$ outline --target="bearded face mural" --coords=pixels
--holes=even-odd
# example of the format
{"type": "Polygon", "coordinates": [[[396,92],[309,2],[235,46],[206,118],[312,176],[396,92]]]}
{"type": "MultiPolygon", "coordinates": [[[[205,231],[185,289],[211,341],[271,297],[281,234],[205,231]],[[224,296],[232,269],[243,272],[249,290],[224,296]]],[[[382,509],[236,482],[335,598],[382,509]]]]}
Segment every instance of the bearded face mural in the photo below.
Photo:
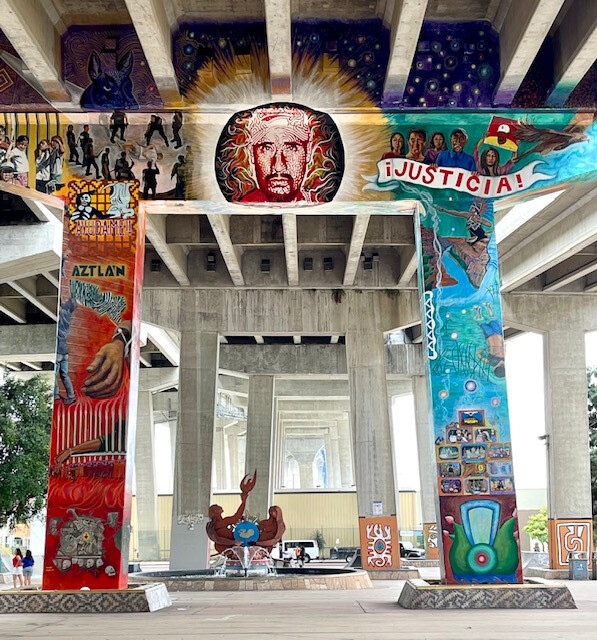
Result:
{"type": "Polygon", "coordinates": [[[233,114],[221,133],[216,150],[215,167],[218,184],[225,198],[230,202],[245,204],[265,203],[283,206],[291,205],[306,206],[329,202],[335,197],[341,182],[344,168],[344,150],[338,129],[330,116],[296,104],[282,103],[273,103],[233,114]]]}

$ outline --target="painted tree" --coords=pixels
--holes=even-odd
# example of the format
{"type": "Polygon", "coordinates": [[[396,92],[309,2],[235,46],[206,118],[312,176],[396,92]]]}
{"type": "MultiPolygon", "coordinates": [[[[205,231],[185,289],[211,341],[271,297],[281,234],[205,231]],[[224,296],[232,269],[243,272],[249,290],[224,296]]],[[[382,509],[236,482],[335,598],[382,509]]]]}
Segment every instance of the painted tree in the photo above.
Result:
{"type": "Polygon", "coordinates": [[[543,548],[548,539],[547,510],[547,506],[541,508],[539,512],[529,517],[528,521],[523,528],[526,533],[533,539],[537,540],[542,544],[543,548]]]}
{"type": "Polygon", "coordinates": [[[44,505],[47,488],[49,447],[52,411],[50,401],[50,390],[46,382],[38,376],[24,382],[8,376],[0,386],[0,527],[7,525],[12,527],[18,522],[27,520],[40,512],[44,505]]]}
{"type": "Polygon", "coordinates": [[[588,400],[589,430],[590,446],[591,484],[592,500],[593,526],[594,536],[597,536],[597,367],[587,368],[588,400]]]}

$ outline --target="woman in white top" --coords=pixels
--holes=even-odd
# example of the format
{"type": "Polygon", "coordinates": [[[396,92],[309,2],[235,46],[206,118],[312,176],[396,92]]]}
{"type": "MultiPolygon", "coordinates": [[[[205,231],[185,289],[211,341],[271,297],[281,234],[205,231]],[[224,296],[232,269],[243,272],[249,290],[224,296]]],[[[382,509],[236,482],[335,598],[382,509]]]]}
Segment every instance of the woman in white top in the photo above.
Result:
{"type": "Polygon", "coordinates": [[[46,187],[50,179],[50,145],[47,139],[41,139],[35,151],[36,181],[36,190],[46,193],[47,191],[46,187]]]}
{"type": "Polygon", "coordinates": [[[55,135],[51,139],[50,168],[50,181],[54,182],[57,185],[62,183],[62,176],[63,170],[65,149],[63,141],[59,135],[55,135]]]}
{"type": "Polygon", "coordinates": [[[15,174],[14,179],[15,183],[21,186],[28,187],[29,164],[29,160],[27,156],[27,147],[30,139],[24,135],[20,135],[17,139],[16,146],[9,150],[6,157],[7,161],[12,163],[15,169],[15,174]]]}

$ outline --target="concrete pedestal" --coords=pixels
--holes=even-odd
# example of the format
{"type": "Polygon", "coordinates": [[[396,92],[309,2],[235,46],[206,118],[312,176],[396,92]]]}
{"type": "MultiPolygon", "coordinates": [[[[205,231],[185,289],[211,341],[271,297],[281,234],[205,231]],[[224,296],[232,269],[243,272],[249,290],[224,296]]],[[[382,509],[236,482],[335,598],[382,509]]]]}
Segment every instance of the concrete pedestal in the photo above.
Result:
{"type": "Polygon", "coordinates": [[[172,605],[171,599],[164,583],[150,583],[152,584],[139,585],[123,590],[55,591],[20,591],[0,592],[0,614],[29,613],[59,613],[63,614],[104,613],[110,614],[123,613],[154,612],[172,605]]]}
{"type": "Polygon", "coordinates": [[[514,585],[509,584],[464,586],[454,585],[432,585],[421,579],[407,581],[398,599],[398,603],[402,608],[410,609],[575,609],[576,605],[567,585],[537,581],[514,585]]]}

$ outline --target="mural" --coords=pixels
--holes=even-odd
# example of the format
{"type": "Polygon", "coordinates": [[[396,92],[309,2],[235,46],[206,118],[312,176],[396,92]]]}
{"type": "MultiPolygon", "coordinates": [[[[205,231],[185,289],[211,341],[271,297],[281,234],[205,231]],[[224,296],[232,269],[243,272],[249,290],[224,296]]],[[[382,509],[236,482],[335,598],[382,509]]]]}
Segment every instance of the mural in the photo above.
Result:
{"type": "Polygon", "coordinates": [[[25,66],[6,36],[0,30],[0,104],[4,109],[17,111],[22,110],[41,110],[54,111],[54,109],[27,81],[16,69],[20,69],[22,74],[25,66]]]}
{"type": "Polygon", "coordinates": [[[400,568],[400,547],[396,516],[378,516],[380,517],[359,518],[362,566],[367,570],[388,570],[400,568]]]}
{"type": "Polygon", "coordinates": [[[443,569],[447,583],[514,583],[522,581],[511,445],[505,383],[505,363],[498,263],[493,206],[493,199],[576,179],[593,171],[588,158],[595,152],[594,119],[580,114],[571,118],[550,115],[549,127],[537,115],[508,117],[474,114],[465,125],[436,116],[434,125],[422,126],[414,116],[408,125],[397,115],[389,116],[391,131],[389,148],[377,163],[378,175],[366,176],[365,190],[393,193],[396,198],[415,198],[425,205],[417,226],[420,289],[427,358],[436,456],[439,503],[438,525],[443,553],[443,569]]]}
{"type": "Polygon", "coordinates": [[[50,476],[48,493],[46,550],[44,561],[44,589],[125,588],[128,580],[128,544],[130,532],[132,465],[127,463],[134,439],[139,358],[140,299],[144,252],[144,219],[137,217],[138,185],[135,181],[83,181],[70,181],[64,192],[66,206],[60,284],[60,301],[56,349],[56,373],[50,455],[50,476]]]}
{"type": "Polygon", "coordinates": [[[62,37],[62,70],[64,80],[71,84],[71,93],[82,92],[80,96],[81,108],[88,110],[137,109],[141,106],[147,109],[158,108],[163,105],[133,25],[107,26],[71,26],[62,37]]]}
{"type": "MultiPolygon", "coordinates": [[[[499,43],[497,34],[489,22],[443,23],[425,21],[421,30],[413,64],[402,100],[402,106],[415,107],[481,108],[491,106],[493,94],[500,75],[499,43]]],[[[384,106],[394,106],[396,102],[389,93],[384,100],[384,106]]]]}
{"type": "Polygon", "coordinates": [[[264,203],[286,205],[311,205],[332,201],[341,183],[344,167],[344,150],[338,130],[330,116],[299,105],[282,103],[272,103],[234,114],[224,128],[216,147],[215,166],[216,178],[223,195],[228,201],[246,204],[264,203]]]}
{"type": "Polygon", "coordinates": [[[569,555],[573,552],[583,552],[587,554],[586,557],[589,558],[592,550],[592,521],[588,519],[566,520],[556,520],[550,519],[548,522],[550,568],[557,569],[568,569],[569,555]]]}

